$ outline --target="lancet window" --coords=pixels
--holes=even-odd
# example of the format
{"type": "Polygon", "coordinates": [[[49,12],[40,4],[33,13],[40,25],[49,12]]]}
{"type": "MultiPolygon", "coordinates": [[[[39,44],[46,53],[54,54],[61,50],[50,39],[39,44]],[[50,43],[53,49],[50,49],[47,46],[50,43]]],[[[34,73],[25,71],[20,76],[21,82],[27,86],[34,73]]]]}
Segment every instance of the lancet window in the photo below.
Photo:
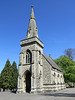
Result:
{"type": "Polygon", "coordinates": [[[32,61],[32,55],[30,51],[31,50],[27,50],[26,55],[26,63],[31,63],[32,61]]]}

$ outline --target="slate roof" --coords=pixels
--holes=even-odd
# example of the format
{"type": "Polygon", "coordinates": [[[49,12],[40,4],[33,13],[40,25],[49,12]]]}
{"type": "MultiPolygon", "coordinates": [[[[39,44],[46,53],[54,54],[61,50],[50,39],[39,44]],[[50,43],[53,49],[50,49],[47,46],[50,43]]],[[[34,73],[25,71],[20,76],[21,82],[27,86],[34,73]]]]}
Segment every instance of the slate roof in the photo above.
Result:
{"type": "Polygon", "coordinates": [[[43,53],[44,58],[45,58],[50,65],[52,65],[53,68],[58,70],[62,72],[62,71],[58,66],[53,60],[52,58],[47,56],[47,55],[43,53]]]}

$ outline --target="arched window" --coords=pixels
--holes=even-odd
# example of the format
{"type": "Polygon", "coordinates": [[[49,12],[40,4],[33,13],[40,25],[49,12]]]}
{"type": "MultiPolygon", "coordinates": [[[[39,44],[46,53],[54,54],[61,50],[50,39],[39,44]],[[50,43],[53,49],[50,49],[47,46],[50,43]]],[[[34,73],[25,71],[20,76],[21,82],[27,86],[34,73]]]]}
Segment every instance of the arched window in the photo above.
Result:
{"type": "Polygon", "coordinates": [[[58,75],[58,85],[59,83],[59,73],[58,75]]]}
{"type": "Polygon", "coordinates": [[[32,61],[32,55],[30,51],[31,50],[27,50],[26,55],[26,63],[31,63],[32,61]]]}
{"type": "Polygon", "coordinates": [[[56,74],[54,72],[54,84],[56,84],[56,74]]]}
{"type": "Polygon", "coordinates": [[[53,73],[53,84],[56,84],[56,75],[57,74],[53,73]]]}

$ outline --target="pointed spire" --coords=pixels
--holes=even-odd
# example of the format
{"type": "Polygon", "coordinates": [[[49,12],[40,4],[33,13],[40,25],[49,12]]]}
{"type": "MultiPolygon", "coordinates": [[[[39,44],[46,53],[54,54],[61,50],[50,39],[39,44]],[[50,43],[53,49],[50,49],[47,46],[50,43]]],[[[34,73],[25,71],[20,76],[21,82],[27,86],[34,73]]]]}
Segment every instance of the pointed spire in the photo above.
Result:
{"type": "Polygon", "coordinates": [[[34,13],[33,8],[33,4],[31,7],[31,16],[30,17],[28,30],[26,38],[30,38],[35,36],[38,37],[38,30],[36,24],[34,13]]]}
{"type": "Polygon", "coordinates": [[[35,19],[33,8],[33,4],[31,7],[32,8],[31,11],[31,15],[30,19],[35,19]]]}

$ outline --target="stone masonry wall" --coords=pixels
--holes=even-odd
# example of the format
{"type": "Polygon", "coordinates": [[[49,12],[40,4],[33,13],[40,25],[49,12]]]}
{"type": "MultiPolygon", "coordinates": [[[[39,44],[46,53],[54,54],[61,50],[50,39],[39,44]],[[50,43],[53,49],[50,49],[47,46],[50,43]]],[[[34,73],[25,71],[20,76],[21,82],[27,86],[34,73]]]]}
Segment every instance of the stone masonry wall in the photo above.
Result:
{"type": "Polygon", "coordinates": [[[51,82],[51,66],[50,65],[44,57],[43,58],[43,84],[50,84],[51,82]]]}

